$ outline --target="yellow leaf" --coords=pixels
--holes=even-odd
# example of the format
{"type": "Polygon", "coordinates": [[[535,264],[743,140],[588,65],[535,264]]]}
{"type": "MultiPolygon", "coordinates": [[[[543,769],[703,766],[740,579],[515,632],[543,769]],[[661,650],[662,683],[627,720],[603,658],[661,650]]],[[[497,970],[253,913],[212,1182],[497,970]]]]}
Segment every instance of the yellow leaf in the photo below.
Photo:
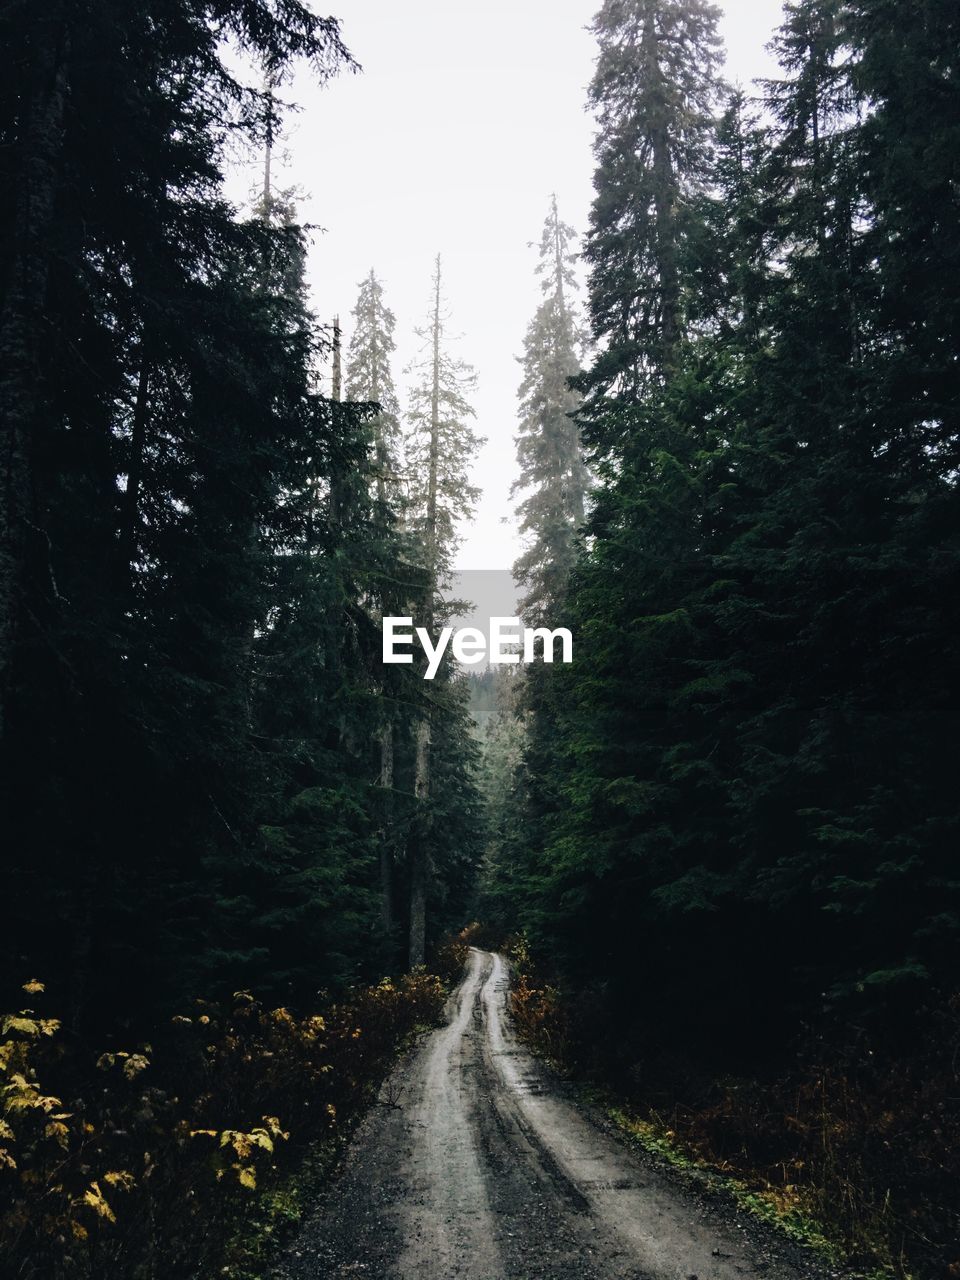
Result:
{"type": "Polygon", "coordinates": [[[62,1149],[67,1150],[69,1145],[69,1131],[67,1125],[58,1120],[50,1120],[45,1127],[45,1136],[54,1139],[62,1149]]]}
{"type": "Polygon", "coordinates": [[[123,1073],[126,1078],[132,1080],[142,1071],[146,1069],[150,1064],[149,1059],[140,1054],[133,1054],[128,1057],[123,1066],[123,1073]]]}
{"type": "Polygon", "coordinates": [[[41,1095],[35,1085],[29,1082],[22,1073],[14,1073],[10,1078],[10,1083],[4,1087],[5,1101],[4,1105],[7,1112],[41,1109],[48,1113],[63,1105],[58,1097],[41,1095]]]}
{"type": "Polygon", "coordinates": [[[16,1137],[14,1132],[8,1123],[0,1117],[0,1139],[7,1141],[15,1141],[16,1137]]]}
{"type": "Polygon", "coordinates": [[[129,1171],[122,1170],[120,1171],[112,1171],[105,1173],[104,1179],[109,1185],[120,1188],[125,1191],[131,1191],[136,1184],[134,1177],[129,1171]]]}
{"type": "Polygon", "coordinates": [[[16,1161],[9,1151],[4,1148],[0,1148],[0,1168],[17,1169],[16,1161]]]}
{"type": "Polygon", "coordinates": [[[98,1183],[94,1181],[83,1197],[84,1202],[100,1216],[112,1223],[116,1223],[116,1216],[104,1197],[98,1183]]]}
{"type": "Polygon", "coordinates": [[[107,1070],[113,1067],[116,1061],[116,1055],[109,1053],[104,1053],[97,1059],[96,1064],[97,1068],[101,1070],[107,1070]]]}
{"type": "Polygon", "coordinates": [[[256,1189],[256,1174],[255,1169],[251,1166],[238,1166],[236,1167],[240,1184],[250,1189],[256,1189]]]}
{"type": "Polygon", "coordinates": [[[35,994],[45,992],[45,985],[35,978],[22,985],[22,989],[29,994],[35,994]]]}
{"type": "Polygon", "coordinates": [[[273,1138],[289,1139],[289,1133],[284,1131],[281,1126],[279,1119],[273,1116],[262,1116],[263,1125],[273,1138]]]}
{"type": "Polygon", "coordinates": [[[86,1228],[80,1223],[71,1219],[70,1225],[73,1234],[76,1239],[82,1241],[87,1240],[89,1234],[86,1228]]]}
{"type": "Polygon", "coordinates": [[[232,1145],[236,1153],[241,1159],[245,1159],[249,1157],[252,1151],[252,1143],[249,1135],[236,1131],[225,1131],[221,1138],[221,1145],[232,1145]]]}
{"type": "Polygon", "coordinates": [[[40,1024],[33,1019],[24,1015],[7,1015],[4,1019],[2,1030],[4,1034],[14,1031],[31,1036],[37,1036],[40,1032],[40,1024]]]}

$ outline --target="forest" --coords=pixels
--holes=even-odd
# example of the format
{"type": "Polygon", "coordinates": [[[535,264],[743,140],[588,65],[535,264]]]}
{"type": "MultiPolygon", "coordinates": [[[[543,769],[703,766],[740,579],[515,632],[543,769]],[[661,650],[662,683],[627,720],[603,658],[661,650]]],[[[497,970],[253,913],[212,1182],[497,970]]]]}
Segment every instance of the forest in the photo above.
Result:
{"type": "Polygon", "coordinates": [[[296,66],[324,84],[364,62],[341,23],[296,0],[56,0],[0,10],[0,415],[0,841],[8,914],[0,942],[0,1273],[19,1278],[267,1277],[272,1234],[326,1178],[335,1153],[411,1033],[436,1023],[473,943],[511,956],[518,1031],[568,1077],[588,1083],[638,1136],[733,1177],[858,1274],[932,1280],[960,1274],[960,842],[956,750],[960,727],[960,12],[951,0],[788,0],[774,43],[779,75],[747,88],[725,83],[717,7],[707,0],[602,0],[593,23],[594,198],[587,227],[572,228],[548,190],[535,255],[541,298],[518,356],[515,576],[523,626],[570,629],[575,661],[464,671],[447,649],[436,670],[382,662],[382,619],[409,615],[435,637],[462,609],[449,595],[461,532],[478,499],[473,369],[458,356],[441,255],[424,267],[422,316],[394,316],[374,245],[348,317],[305,284],[311,232],[270,172],[296,66]],[[227,196],[229,157],[239,145],[266,161],[256,203],[244,210],[227,196]],[[406,393],[393,366],[398,326],[419,335],[406,393]]]}

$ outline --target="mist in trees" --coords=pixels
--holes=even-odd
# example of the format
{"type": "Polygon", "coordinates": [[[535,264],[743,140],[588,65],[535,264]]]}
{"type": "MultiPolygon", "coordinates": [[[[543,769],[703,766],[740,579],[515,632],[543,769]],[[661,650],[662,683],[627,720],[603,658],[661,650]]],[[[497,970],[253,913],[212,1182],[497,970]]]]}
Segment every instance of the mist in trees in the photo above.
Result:
{"type": "Polygon", "coordinates": [[[407,615],[434,634],[461,609],[449,598],[461,531],[477,505],[474,370],[458,357],[441,256],[425,267],[419,353],[399,381],[393,363],[417,317],[394,314],[372,243],[344,337],[331,315],[351,299],[308,298],[309,232],[273,170],[293,71],[306,63],[321,83],[356,66],[337,25],[294,0],[161,0],[142,7],[104,3],[12,6],[0,18],[8,66],[0,97],[0,757],[5,887],[14,906],[0,942],[4,974],[58,990],[74,1043],[151,1032],[187,1001],[247,991],[306,1015],[356,984],[429,962],[442,935],[480,912],[496,937],[519,936],[624,1079],[672,1078],[783,1077],[805,1036],[807,1062],[857,1061],[858,1081],[878,1079],[880,1057],[910,1082],[926,1076],[914,1050],[954,1005],[960,976],[957,814],[960,344],[957,8],[943,0],[789,0],[772,46],[779,70],[752,91],[723,82],[718,8],[704,0],[604,0],[593,22],[594,199],[582,243],[549,197],[534,270],[541,291],[518,352],[515,576],[524,624],[573,630],[576,662],[464,677],[448,656],[435,679],[381,661],[381,619],[407,615]],[[228,158],[239,149],[263,162],[263,185],[245,212],[224,194],[228,158]]]}
{"type": "MultiPolygon", "coordinates": [[[[427,321],[417,332],[422,344],[420,355],[408,371],[412,376],[407,446],[410,474],[408,521],[423,573],[423,589],[416,602],[415,616],[434,638],[451,610],[440,591],[450,584],[459,520],[471,513],[479,492],[469,481],[469,462],[482,441],[469,429],[468,420],[475,415],[466,398],[473,381],[473,370],[451,353],[448,336],[448,319],[442,289],[442,263],[436,255],[427,321]]],[[[417,807],[408,838],[407,855],[409,882],[409,964],[422,964],[425,957],[429,883],[439,857],[456,855],[457,845],[440,842],[438,820],[445,796],[438,766],[453,767],[454,776],[464,765],[451,755],[448,735],[445,752],[437,736],[444,720],[467,729],[466,691],[451,684],[449,658],[438,681],[433,682],[417,715],[414,729],[415,743],[414,792],[417,807]]]]}
{"type": "MultiPolygon", "coordinates": [[[[958,981],[951,853],[957,838],[949,743],[956,725],[957,494],[954,469],[953,297],[947,283],[958,240],[955,200],[909,214],[927,180],[938,190],[955,96],[943,63],[953,21],[944,11],[916,29],[896,3],[880,10],[816,0],[788,4],[774,47],[783,69],[754,102],[719,79],[716,8],[690,0],[604,4],[594,24],[600,53],[589,97],[597,117],[595,199],[585,246],[595,358],[573,385],[584,398],[575,413],[597,481],[566,601],[575,635],[590,637],[590,661],[552,672],[552,743],[542,800],[526,818],[522,919],[573,985],[603,987],[619,1016],[727,1062],[776,1053],[810,1016],[858,1017],[903,1035],[918,1001],[941,999],[958,981]],[[898,16],[904,27],[911,74],[894,48],[898,16]],[[917,289],[930,322],[918,330],[917,289]]],[[[543,773],[529,747],[519,776],[543,773]]]]}

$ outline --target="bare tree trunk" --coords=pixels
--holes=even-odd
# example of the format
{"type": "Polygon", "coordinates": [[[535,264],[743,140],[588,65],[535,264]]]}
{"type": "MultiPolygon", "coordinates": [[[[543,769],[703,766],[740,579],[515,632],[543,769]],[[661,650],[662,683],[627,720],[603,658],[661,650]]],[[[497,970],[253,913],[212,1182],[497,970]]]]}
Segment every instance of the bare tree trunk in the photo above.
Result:
{"type": "MultiPolygon", "coordinates": [[[[44,311],[49,272],[48,233],[53,219],[67,84],[67,37],[60,5],[51,5],[37,26],[34,48],[33,91],[23,106],[23,160],[17,194],[13,260],[0,323],[0,547],[0,694],[5,690],[14,641],[17,607],[26,550],[26,531],[34,521],[30,462],[35,426],[43,405],[41,356],[45,346],[44,311]]],[[[2,727],[2,704],[0,700],[0,731],[2,727]]]]}
{"type": "Polygon", "coordinates": [[[382,728],[380,740],[381,765],[379,783],[383,793],[383,821],[381,830],[379,854],[379,866],[381,897],[381,920],[386,937],[393,931],[393,865],[392,848],[394,765],[394,728],[392,720],[387,719],[382,728]]]}
{"type": "Polygon", "coordinates": [[[417,726],[415,776],[415,794],[418,810],[413,826],[413,838],[410,863],[410,902],[409,965],[411,969],[425,962],[426,915],[428,870],[428,852],[426,846],[427,822],[423,809],[429,797],[430,783],[430,726],[428,718],[422,718],[417,726]]]}
{"type": "MultiPolygon", "coordinates": [[[[410,881],[409,961],[411,968],[424,962],[425,952],[427,884],[429,875],[427,840],[428,825],[426,806],[430,793],[430,749],[431,737],[429,715],[424,715],[416,725],[415,794],[417,811],[412,828],[409,859],[410,881]]],[[[432,330],[432,357],[431,425],[426,522],[427,558],[428,575],[424,626],[432,634],[433,629],[433,602],[437,569],[437,506],[440,398],[440,259],[439,254],[436,261],[434,308],[432,330]]]]}
{"type": "Polygon", "coordinates": [[[341,331],[339,319],[339,315],[334,317],[333,328],[334,341],[333,348],[333,357],[331,381],[331,399],[339,404],[342,398],[342,368],[341,345],[341,331]]]}

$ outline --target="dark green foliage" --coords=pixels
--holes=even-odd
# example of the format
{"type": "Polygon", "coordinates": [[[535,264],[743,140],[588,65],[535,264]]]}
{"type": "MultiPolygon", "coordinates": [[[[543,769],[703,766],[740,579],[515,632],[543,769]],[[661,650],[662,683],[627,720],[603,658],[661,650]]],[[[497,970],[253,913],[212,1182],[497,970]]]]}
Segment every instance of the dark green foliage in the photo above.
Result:
{"type": "MultiPolygon", "coordinates": [[[[68,3],[5,10],[1,39],[11,54],[0,101],[3,176],[0,347],[4,442],[0,522],[0,656],[5,884],[18,906],[3,942],[3,966],[69,983],[73,1028],[102,1027],[132,1010],[146,1024],[185,996],[254,987],[265,996],[300,1002],[369,974],[396,960],[382,926],[378,861],[385,821],[378,742],[387,703],[381,684],[379,618],[423,586],[397,531],[397,498],[382,489],[396,411],[385,379],[381,410],[319,396],[315,371],[331,343],[306,310],[302,280],[307,245],[291,204],[266,189],[255,218],[243,221],[223,197],[221,175],[227,145],[270,146],[282,120],[274,88],[304,58],[322,79],[351,64],[334,20],[317,18],[295,0],[209,5],[170,0],[145,6],[109,0],[91,7],[68,3]],[[236,51],[267,69],[267,90],[245,89],[232,71],[236,51]]],[[[400,797],[390,822],[408,822],[413,796],[400,797]]],[[[462,784],[438,829],[456,827],[462,784]]],[[[351,394],[374,401],[380,389],[350,386],[351,394]]]]}
{"type": "Polygon", "coordinates": [[[866,1018],[903,1047],[918,1000],[939,1000],[958,984],[957,822],[951,744],[958,730],[956,408],[956,298],[949,282],[960,237],[948,139],[955,138],[957,93],[949,49],[955,20],[945,7],[926,6],[919,25],[904,4],[847,6],[816,0],[788,5],[777,44],[784,78],[766,87],[771,123],[758,125],[740,94],[718,107],[710,23],[701,5],[634,3],[603,7],[596,23],[601,53],[592,93],[600,124],[596,198],[588,244],[594,336],[607,345],[581,382],[587,397],[580,415],[602,477],[569,603],[579,653],[573,670],[554,673],[557,730],[546,770],[529,749],[523,768],[543,778],[541,810],[526,823],[525,920],[574,983],[607,992],[619,1014],[635,1008],[635,1026],[726,1064],[777,1055],[805,1021],[821,1013],[866,1018]],[[647,55],[668,24],[677,41],[653,66],[647,55]],[[657,139],[677,139],[658,168],[657,139]]]}

